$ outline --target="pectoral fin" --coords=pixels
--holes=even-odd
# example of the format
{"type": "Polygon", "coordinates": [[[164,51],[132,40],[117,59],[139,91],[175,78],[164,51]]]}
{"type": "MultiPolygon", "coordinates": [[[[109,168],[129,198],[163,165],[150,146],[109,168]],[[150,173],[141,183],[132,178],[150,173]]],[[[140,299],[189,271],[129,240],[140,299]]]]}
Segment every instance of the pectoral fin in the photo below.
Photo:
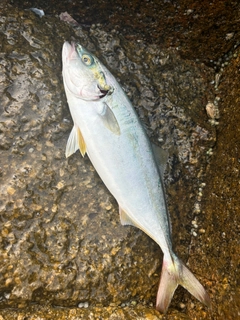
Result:
{"type": "Polygon", "coordinates": [[[79,149],[83,157],[85,155],[86,151],[86,145],[84,139],[80,130],[78,126],[74,125],[71,132],[67,142],[66,150],[65,153],[66,157],[69,157],[79,149]]]}
{"type": "Polygon", "coordinates": [[[120,127],[116,118],[113,112],[109,106],[104,102],[102,106],[101,110],[99,113],[99,115],[105,127],[116,135],[120,135],[120,127]]]}

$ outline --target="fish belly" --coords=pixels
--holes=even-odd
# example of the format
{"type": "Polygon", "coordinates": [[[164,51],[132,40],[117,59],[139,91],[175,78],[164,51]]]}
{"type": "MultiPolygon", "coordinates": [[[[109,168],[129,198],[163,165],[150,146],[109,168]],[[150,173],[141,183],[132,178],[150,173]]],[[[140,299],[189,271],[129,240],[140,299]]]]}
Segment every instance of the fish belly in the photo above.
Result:
{"type": "Polygon", "coordinates": [[[119,99],[116,96],[116,100],[110,101],[111,105],[117,106],[119,102],[116,101],[122,101],[119,107],[115,107],[114,112],[120,126],[120,135],[115,135],[102,124],[96,111],[98,102],[85,102],[79,106],[79,98],[74,103],[72,100],[72,105],[78,103],[78,108],[71,108],[71,103],[69,103],[73,119],[82,132],[87,148],[87,153],[93,165],[104,183],[117,201],[121,209],[125,211],[133,224],[145,232],[155,241],[160,245],[164,253],[168,255],[171,248],[170,232],[168,216],[165,199],[160,176],[152,151],[149,141],[135,113],[127,99],[119,99]]]}

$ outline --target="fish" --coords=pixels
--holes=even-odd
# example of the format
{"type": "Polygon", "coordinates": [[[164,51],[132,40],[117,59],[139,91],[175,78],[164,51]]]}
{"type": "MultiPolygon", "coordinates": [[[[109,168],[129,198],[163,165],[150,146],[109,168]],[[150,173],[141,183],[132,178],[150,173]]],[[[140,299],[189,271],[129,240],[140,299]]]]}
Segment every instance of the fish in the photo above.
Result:
{"type": "Polygon", "coordinates": [[[163,253],[163,259],[162,268],[156,300],[156,310],[166,314],[176,288],[181,285],[206,306],[210,307],[210,297],[202,285],[193,274],[178,257],[173,250],[171,236],[171,226],[166,201],[163,180],[156,157],[151,144],[143,126],[131,102],[115,78],[99,59],[77,42],[66,42],[62,46],[62,71],[64,87],[68,104],[73,121],[73,127],[67,142],[65,155],[69,157],[79,149],[83,157],[86,153],[104,183],[117,202],[119,207],[120,220],[123,225],[131,225],[140,229],[156,242],[160,247],[163,253]]]}

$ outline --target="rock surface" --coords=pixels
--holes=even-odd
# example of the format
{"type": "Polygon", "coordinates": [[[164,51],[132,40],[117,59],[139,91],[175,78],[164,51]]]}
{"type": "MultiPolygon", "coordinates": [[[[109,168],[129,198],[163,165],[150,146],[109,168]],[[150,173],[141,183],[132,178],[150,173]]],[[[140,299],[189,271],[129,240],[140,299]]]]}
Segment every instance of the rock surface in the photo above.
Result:
{"type": "Polygon", "coordinates": [[[51,15],[66,11],[68,11],[79,23],[88,28],[93,24],[100,23],[104,25],[105,30],[109,31],[114,28],[133,42],[143,38],[146,42],[157,44],[163,49],[170,46],[177,47],[181,55],[188,59],[199,59],[209,64],[214,64],[219,66],[226,61],[222,58],[233,50],[234,46],[239,45],[240,41],[239,19],[240,17],[240,5],[239,1],[233,0],[229,1],[223,0],[202,0],[201,2],[194,0],[172,0],[156,1],[152,0],[144,1],[134,0],[130,1],[126,0],[120,0],[108,1],[102,0],[60,1],[52,0],[51,2],[44,0],[30,0],[26,1],[18,0],[12,0],[12,3],[23,8],[35,7],[43,9],[46,13],[51,15]]]}
{"type": "Polygon", "coordinates": [[[19,307],[19,312],[4,310],[0,313],[4,319],[12,319],[23,316],[28,318],[89,319],[168,319],[236,319],[239,306],[237,283],[238,232],[239,220],[236,213],[239,209],[239,202],[234,192],[239,186],[239,148],[236,136],[237,110],[239,81],[236,76],[239,65],[239,51],[235,52],[227,68],[223,69],[219,86],[213,84],[215,75],[212,69],[197,61],[183,60],[175,49],[161,49],[156,45],[140,41],[128,41],[116,30],[105,32],[101,26],[93,26],[88,30],[70,27],[57,17],[47,16],[41,19],[30,12],[3,5],[0,21],[1,57],[0,108],[0,254],[2,263],[0,267],[0,308],[19,307]],[[167,150],[169,157],[165,179],[175,247],[178,254],[209,290],[213,303],[213,309],[211,313],[182,289],[177,290],[167,316],[162,316],[153,309],[161,267],[162,254],[157,245],[142,232],[132,227],[121,227],[116,202],[106,189],[87,158],[82,159],[78,152],[67,161],[64,156],[66,142],[72,126],[63,88],[61,74],[61,48],[64,41],[74,38],[80,41],[83,45],[96,54],[118,79],[134,104],[151,140],[167,150]],[[31,307],[32,303],[49,307],[31,307]],[[231,311],[227,304],[230,298],[232,302],[231,311]],[[216,135],[216,126],[219,121],[219,128],[216,135]],[[225,175],[222,166],[228,168],[225,175]]]}

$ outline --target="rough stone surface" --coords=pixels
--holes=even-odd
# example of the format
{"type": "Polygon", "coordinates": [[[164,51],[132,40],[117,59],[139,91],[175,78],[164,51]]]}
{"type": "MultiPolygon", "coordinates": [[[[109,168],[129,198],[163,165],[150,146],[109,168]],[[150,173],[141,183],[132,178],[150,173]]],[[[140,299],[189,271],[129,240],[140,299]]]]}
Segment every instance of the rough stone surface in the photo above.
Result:
{"type": "Polygon", "coordinates": [[[135,0],[131,1],[125,0],[114,0],[104,1],[105,0],[60,1],[52,0],[50,5],[49,1],[41,0],[30,0],[26,1],[18,0],[12,0],[12,3],[23,8],[35,7],[44,9],[47,15],[67,11],[82,25],[87,29],[93,24],[99,23],[103,24],[104,29],[108,31],[114,28],[119,31],[126,37],[132,41],[136,41],[140,39],[144,40],[150,43],[158,44],[163,49],[170,46],[177,47],[182,56],[188,59],[198,59],[210,64],[214,63],[220,66],[224,61],[224,56],[229,54],[233,50],[234,46],[238,46],[240,42],[240,32],[239,28],[240,10],[240,5],[239,1],[233,0],[203,0],[199,1],[193,0],[173,0],[157,1],[151,0],[145,1],[135,0]]]}
{"type": "Polygon", "coordinates": [[[239,51],[234,51],[227,67],[218,74],[198,61],[182,60],[176,49],[161,49],[155,44],[149,44],[145,41],[128,41],[117,30],[105,31],[99,24],[85,30],[70,27],[51,15],[41,19],[29,11],[22,11],[2,4],[0,22],[0,228],[0,308],[19,307],[18,311],[2,310],[0,316],[4,319],[67,319],[237,319],[239,307],[239,276],[237,272],[239,245],[237,233],[239,229],[239,201],[236,195],[239,188],[239,147],[236,132],[238,121],[239,80],[237,76],[239,68],[239,51]],[[97,55],[118,79],[134,104],[151,140],[168,151],[169,158],[165,178],[170,213],[173,226],[174,245],[178,254],[209,290],[213,304],[212,312],[208,311],[182,288],[177,290],[167,316],[162,316],[153,309],[161,265],[162,255],[158,246],[140,231],[132,227],[122,227],[119,221],[117,204],[102,183],[87,158],[82,159],[78,152],[67,161],[64,157],[65,146],[72,124],[64,93],[61,76],[61,49],[63,40],[76,39],[97,55]],[[32,302],[39,306],[31,307],[32,302]]]}
{"type": "Polygon", "coordinates": [[[57,18],[41,20],[30,12],[10,10],[2,24],[2,59],[1,132],[1,239],[1,306],[23,307],[30,302],[43,303],[47,301],[55,305],[68,306],[76,306],[82,302],[105,305],[111,303],[119,304],[130,299],[141,299],[147,301],[152,297],[151,287],[156,287],[158,279],[154,273],[159,266],[159,253],[153,243],[139,231],[131,228],[120,227],[116,203],[101,182],[87,158],[83,160],[78,154],[67,161],[64,157],[64,150],[69,132],[72,125],[64,95],[61,76],[61,47],[65,37],[70,39],[69,28],[57,18]],[[135,279],[128,277],[130,269],[139,276],[135,279]],[[52,31],[53,25],[58,34],[56,43],[52,31]],[[149,260],[146,268],[141,268],[142,261],[149,260]],[[145,288],[140,291],[141,283],[145,288]],[[147,253],[151,247],[151,256],[147,253]]]}
{"type": "MultiPolygon", "coordinates": [[[[129,307],[106,307],[84,308],[79,309],[79,308],[72,309],[68,308],[56,308],[50,307],[32,306],[34,307],[29,307],[23,310],[14,311],[12,310],[4,310],[1,312],[0,319],[8,320],[9,319],[13,320],[25,319],[34,320],[45,319],[50,320],[54,319],[65,320],[63,319],[78,320],[82,319],[95,320],[105,319],[112,320],[130,320],[134,319],[145,320],[143,319],[152,320],[162,320],[167,319],[166,316],[160,315],[157,311],[152,308],[148,308],[143,306],[129,307]]],[[[191,320],[191,318],[185,314],[174,311],[171,314],[171,320],[191,320]]]]}
{"type": "MultiPolygon", "coordinates": [[[[221,98],[219,105],[219,109],[221,116],[219,120],[218,138],[211,163],[207,168],[206,174],[207,182],[203,204],[203,214],[207,215],[208,219],[208,224],[206,230],[207,241],[202,248],[209,258],[209,262],[203,260],[204,265],[206,265],[209,273],[209,284],[211,288],[216,319],[238,319],[240,307],[240,275],[239,270],[240,240],[239,236],[240,230],[240,203],[239,199],[240,181],[240,126],[239,128],[240,118],[239,106],[240,98],[240,79],[239,75],[240,65],[240,51],[235,51],[235,57],[225,69],[222,76],[222,80],[219,86],[218,94],[221,98]]],[[[195,259],[193,254],[190,259],[195,259]]]]}

